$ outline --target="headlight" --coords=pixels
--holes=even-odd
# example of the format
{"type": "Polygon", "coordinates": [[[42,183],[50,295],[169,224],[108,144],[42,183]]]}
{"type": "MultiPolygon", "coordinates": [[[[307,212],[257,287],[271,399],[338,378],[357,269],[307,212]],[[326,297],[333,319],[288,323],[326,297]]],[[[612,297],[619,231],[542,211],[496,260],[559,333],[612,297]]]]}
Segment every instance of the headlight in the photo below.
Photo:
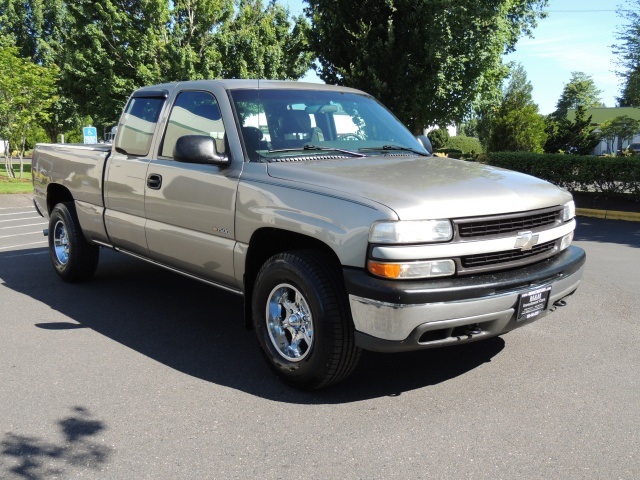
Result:
{"type": "Polygon", "coordinates": [[[422,261],[398,263],[379,262],[371,260],[368,261],[368,270],[373,274],[380,277],[390,279],[417,279],[450,276],[455,274],[455,264],[453,260],[449,259],[442,260],[422,261]]]}
{"type": "Polygon", "coordinates": [[[574,218],[575,216],[575,205],[574,201],[570,201],[563,206],[562,218],[564,222],[566,222],[574,218]]]}
{"type": "Polygon", "coordinates": [[[453,236],[453,229],[450,220],[422,220],[418,221],[398,221],[392,222],[384,221],[374,223],[370,229],[369,238],[369,243],[388,244],[409,244],[433,242],[443,242],[451,240],[453,236]]]}

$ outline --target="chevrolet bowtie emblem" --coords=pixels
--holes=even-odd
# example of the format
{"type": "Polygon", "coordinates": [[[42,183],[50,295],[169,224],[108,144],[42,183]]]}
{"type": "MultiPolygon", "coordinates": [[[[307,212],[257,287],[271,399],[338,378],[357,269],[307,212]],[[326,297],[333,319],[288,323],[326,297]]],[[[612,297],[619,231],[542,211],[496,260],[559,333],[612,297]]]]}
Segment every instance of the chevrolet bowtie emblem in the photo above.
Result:
{"type": "Polygon", "coordinates": [[[522,251],[531,250],[533,246],[537,244],[539,239],[539,234],[534,234],[530,231],[526,231],[522,232],[518,232],[518,236],[516,240],[514,248],[520,248],[522,251]]]}

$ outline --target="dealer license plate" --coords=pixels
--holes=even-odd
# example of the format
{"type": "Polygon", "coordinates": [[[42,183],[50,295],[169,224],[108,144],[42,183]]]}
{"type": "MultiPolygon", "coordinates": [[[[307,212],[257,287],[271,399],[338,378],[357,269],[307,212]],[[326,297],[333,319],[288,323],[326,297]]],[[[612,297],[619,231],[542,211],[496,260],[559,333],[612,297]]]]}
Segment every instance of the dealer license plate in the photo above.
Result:
{"type": "Polygon", "coordinates": [[[518,308],[517,321],[529,320],[538,317],[542,314],[547,311],[551,286],[546,286],[521,294],[519,299],[518,308]]]}

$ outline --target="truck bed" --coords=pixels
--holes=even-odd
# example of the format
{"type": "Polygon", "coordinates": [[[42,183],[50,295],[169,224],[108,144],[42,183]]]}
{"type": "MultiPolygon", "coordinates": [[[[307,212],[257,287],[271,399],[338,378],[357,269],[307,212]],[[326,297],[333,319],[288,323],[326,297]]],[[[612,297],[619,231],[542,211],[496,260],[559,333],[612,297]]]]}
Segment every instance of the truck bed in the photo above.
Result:
{"type": "Polygon", "coordinates": [[[38,144],[33,154],[32,167],[35,203],[42,213],[48,212],[46,200],[47,190],[50,184],[59,184],[74,192],[75,200],[85,202],[97,206],[103,206],[103,198],[102,194],[105,163],[111,149],[111,145],[105,144],[86,145],[82,144],[38,144]]]}

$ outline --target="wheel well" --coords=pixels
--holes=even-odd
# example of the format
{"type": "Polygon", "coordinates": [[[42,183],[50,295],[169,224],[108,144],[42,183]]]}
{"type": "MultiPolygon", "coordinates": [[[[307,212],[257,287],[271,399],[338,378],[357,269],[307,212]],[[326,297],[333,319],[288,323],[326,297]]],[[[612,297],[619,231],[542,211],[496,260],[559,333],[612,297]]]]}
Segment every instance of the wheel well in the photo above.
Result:
{"type": "Polygon", "coordinates": [[[70,191],[65,187],[58,184],[53,183],[48,185],[47,190],[47,205],[48,213],[50,214],[54,207],[59,203],[66,202],[70,202],[74,200],[72,195],[70,191]]]}
{"type": "Polygon", "coordinates": [[[243,279],[244,287],[245,325],[248,329],[252,329],[251,308],[251,302],[254,284],[258,273],[263,264],[272,256],[287,251],[304,249],[309,250],[321,250],[330,255],[335,261],[335,265],[339,266],[340,262],[334,251],[326,244],[312,237],[288,231],[270,228],[264,228],[255,232],[250,240],[243,279]]]}

